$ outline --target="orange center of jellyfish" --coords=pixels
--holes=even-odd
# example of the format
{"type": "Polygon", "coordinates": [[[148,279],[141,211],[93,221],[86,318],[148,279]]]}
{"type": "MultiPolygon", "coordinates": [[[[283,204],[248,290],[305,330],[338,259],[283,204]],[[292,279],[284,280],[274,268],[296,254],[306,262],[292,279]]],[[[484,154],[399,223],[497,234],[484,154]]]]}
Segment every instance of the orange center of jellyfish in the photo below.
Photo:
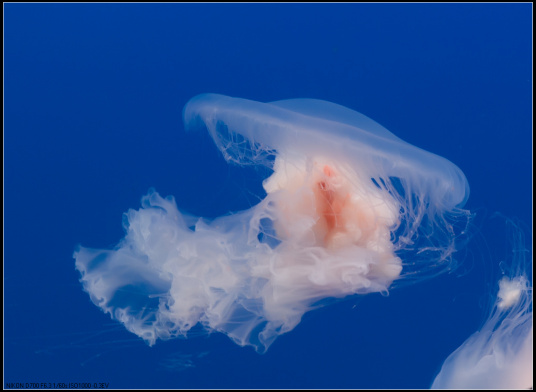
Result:
{"type": "Polygon", "coordinates": [[[326,165],[323,170],[325,178],[319,181],[315,190],[315,196],[317,209],[320,219],[318,223],[319,227],[324,234],[323,240],[326,246],[330,245],[331,240],[335,234],[345,231],[345,220],[343,211],[349,199],[349,194],[342,194],[336,190],[332,184],[333,180],[336,176],[332,168],[326,165]]]}

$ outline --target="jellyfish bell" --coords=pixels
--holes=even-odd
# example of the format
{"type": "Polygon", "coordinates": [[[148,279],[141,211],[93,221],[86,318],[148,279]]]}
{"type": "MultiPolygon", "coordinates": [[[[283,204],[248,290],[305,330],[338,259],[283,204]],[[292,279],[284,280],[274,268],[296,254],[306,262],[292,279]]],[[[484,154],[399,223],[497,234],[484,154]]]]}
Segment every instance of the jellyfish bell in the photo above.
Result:
{"type": "Polygon", "coordinates": [[[323,299],[376,292],[387,293],[394,282],[426,277],[455,268],[452,256],[457,247],[458,223],[469,220],[469,212],[462,209],[470,191],[462,171],[447,160],[406,143],[366,116],[338,105],[318,100],[300,99],[263,103],[212,94],[202,94],[187,102],[183,112],[186,130],[207,130],[227,161],[241,165],[264,165],[273,172],[262,183],[267,196],[255,206],[211,221],[189,217],[179,210],[172,197],[162,198],[153,189],[142,200],[142,209],[124,214],[125,238],[111,251],[80,248],[74,255],[83,285],[95,304],[151,344],[160,339],[186,335],[196,325],[225,333],[239,345],[250,345],[263,353],[279,335],[294,329],[304,313],[318,306],[323,299]]]}
{"type": "Polygon", "coordinates": [[[469,187],[463,172],[455,165],[449,161],[405,142],[374,121],[360,113],[330,102],[312,99],[294,99],[265,103],[213,94],[201,94],[191,99],[186,105],[183,112],[186,129],[199,129],[199,124],[203,123],[226,160],[241,164],[259,164],[270,165],[265,158],[275,150],[278,157],[297,155],[309,157],[323,156],[351,166],[362,171],[371,178],[384,177],[396,177],[415,187],[411,191],[429,198],[445,210],[463,206],[469,197],[469,187]]]}

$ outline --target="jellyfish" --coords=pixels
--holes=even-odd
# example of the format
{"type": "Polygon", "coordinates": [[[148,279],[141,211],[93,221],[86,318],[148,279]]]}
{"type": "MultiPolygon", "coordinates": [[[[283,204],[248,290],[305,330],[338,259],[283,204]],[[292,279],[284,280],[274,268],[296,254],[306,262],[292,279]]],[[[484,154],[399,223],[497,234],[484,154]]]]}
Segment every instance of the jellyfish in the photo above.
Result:
{"type": "Polygon", "coordinates": [[[213,94],[202,94],[191,99],[182,110],[187,132],[208,132],[225,159],[232,164],[266,167],[271,175],[261,179],[266,196],[250,209],[230,213],[215,219],[196,217],[180,210],[172,196],[162,197],[153,188],[142,198],[141,209],[128,211],[123,218],[125,236],[113,250],[78,247],[74,254],[76,269],[80,272],[82,285],[94,304],[151,345],[159,339],[185,337],[199,329],[224,333],[240,346],[251,346],[260,353],[265,352],[278,336],[294,329],[305,313],[335,299],[371,293],[387,294],[391,288],[456,269],[455,252],[460,248],[471,214],[463,208],[470,192],[463,171],[446,159],[408,144],[365,115],[333,103],[312,99],[294,99],[265,103],[213,94]]]}
{"type": "Polygon", "coordinates": [[[446,359],[433,383],[432,389],[533,389],[533,334],[532,311],[532,263],[529,250],[525,248],[523,230],[513,221],[509,219],[505,222],[512,238],[512,258],[502,264],[502,275],[498,281],[497,292],[489,313],[489,317],[479,330],[472,335],[446,359]]]}

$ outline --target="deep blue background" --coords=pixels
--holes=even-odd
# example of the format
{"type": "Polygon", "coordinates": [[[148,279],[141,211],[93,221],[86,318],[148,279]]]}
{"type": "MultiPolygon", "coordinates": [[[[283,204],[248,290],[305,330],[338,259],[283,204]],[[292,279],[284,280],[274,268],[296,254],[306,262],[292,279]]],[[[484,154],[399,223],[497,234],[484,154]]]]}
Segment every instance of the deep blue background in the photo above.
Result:
{"type": "Polygon", "coordinates": [[[103,248],[113,246],[122,236],[121,216],[129,208],[138,208],[140,198],[152,185],[163,195],[175,195],[179,207],[194,214],[211,217],[251,206],[260,190],[259,172],[228,166],[206,135],[184,133],[180,112],[188,99],[199,93],[211,92],[262,101],[292,98],[317,98],[338,103],[366,114],[403,139],[455,162],[465,173],[472,189],[467,207],[483,217],[498,211],[531,224],[531,188],[532,4],[309,4],[302,5],[174,4],[4,4],[5,103],[4,296],[4,382],[109,382],[110,387],[251,387],[428,388],[444,359],[481,325],[491,298],[493,267],[505,254],[506,238],[502,231],[483,234],[484,240],[470,243],[460,272],[392,291],[389,297],[374,295],[346,300],[306,315],[295,330],[278,338],[265,356],[237,346],[222,334],[162,342],[151,348],[103,314],[82,290],[72,257],[75,244],[103,248]]]}

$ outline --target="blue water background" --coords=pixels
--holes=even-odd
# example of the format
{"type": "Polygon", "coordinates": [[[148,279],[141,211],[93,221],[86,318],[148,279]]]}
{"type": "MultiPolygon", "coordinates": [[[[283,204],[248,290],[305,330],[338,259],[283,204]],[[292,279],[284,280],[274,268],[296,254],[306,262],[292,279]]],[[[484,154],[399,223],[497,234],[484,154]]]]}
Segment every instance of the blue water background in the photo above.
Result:
{"type": "Polygon", "coordinates": [[[259,172],[227,165],[206,135],[184,133],[181,115],[183,105],[197,93],[212,92],[265,102],[290,98],[316,98],[334,102],[365,113],[404,140],[451,160],[465,172],[472,190],[467,207],[483,217],[498,211],[532,225],[532,4],[224,4],[4,4],[4,187],[4,386],[8,383],[106,383],[113,388],[330,388],[428,388],[444,359],[483,323],[499,261],[507,252],[507,238],[502,230],[488,230],[484,240],[470,242],[460,272],[392,291],[387,298],[377,294],[344,300],[307,314],[294,330],[278,338],[265,355],[240,347],[220,333],[158,343],[151,348],[100,311],[82,290],[72,256],[75,245],[110,248],[123,237],[122,212],[139,207],[140,198],[152,186],[163,195],[174,195],[180,208],[197,215],[212,217],[250,207],[261,193],[259,172]]]}

